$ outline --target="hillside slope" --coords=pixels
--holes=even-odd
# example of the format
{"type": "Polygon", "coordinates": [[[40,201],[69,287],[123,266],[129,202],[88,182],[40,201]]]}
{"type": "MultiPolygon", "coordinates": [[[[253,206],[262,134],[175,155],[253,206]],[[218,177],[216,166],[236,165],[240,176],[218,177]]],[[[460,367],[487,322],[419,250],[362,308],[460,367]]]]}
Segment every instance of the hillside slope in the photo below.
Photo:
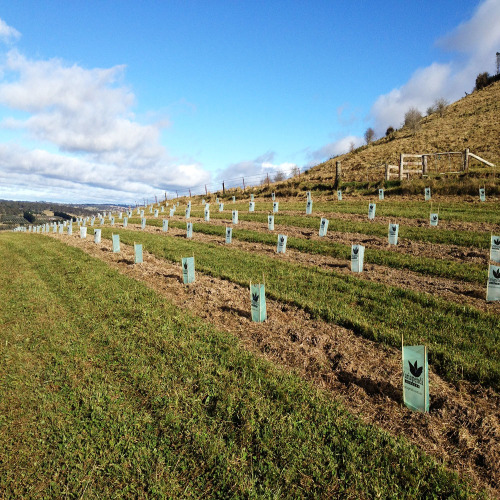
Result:
{"type": "MultiPolygon", "coordinates": [[[[391,137],[384,137],[367,146],[363,146],[352,152],[333,158],[310,169],[313,178],[324,179],[331,178],[337,160],[342,162],[343,177],[347,180],[359,180],[359,176],[366,173],[366,169],[387,163],[398,165],[400,153],[430,153],[454,151],[462,151],[469,147],[471,153],[478,155],[499,167],[500,163],[500,82],[496,82],[449,105],[443,117],[435,113],[422,119],[420,131],[413,133],[406,128],[397,129],[391,137]]],[[[453,162],[457,167],[461,159],[457,156],[450,159],[442,156],[440,160],[432,158],[432,162],[444,161],[453,162]]],[[[482,165],[473,160],[475,166],[482,165]]],[[[434,164],[430,167],[438,167],[434,164]]]]}

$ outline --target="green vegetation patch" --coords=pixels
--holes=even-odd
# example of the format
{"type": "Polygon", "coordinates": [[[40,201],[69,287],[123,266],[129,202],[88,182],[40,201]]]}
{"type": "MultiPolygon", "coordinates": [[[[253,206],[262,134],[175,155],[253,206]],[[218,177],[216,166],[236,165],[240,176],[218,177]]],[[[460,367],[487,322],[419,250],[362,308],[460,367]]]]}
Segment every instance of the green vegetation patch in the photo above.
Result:
{"type": "MultiPolygon", "coordinates": [[[[142,284],[124,276],[81,251],[44,236],[11,234],[0,235],[0,258],[10,264],[0,268],[1,331],[0,340],[3,350],[0,367],[0,491],[3,497],[184,497],[205,498],[256,497],[421,498],[428,497],[467,498],[473,493],[467,484],[406,442],[359,422],[328,397],[296,376],[286,374],[242,350],[234,338],[173,307],[142,284]]],[[[156,238],[146,241],[173,242],[172,238],[156,238]]]]}
{"type": "MultiPolygon", "coordinates": [[[[485,232],[446,230],[441,228],[408,226],[400,225],[399,234],[400,238],[431,243],[481,248],[484,249],[489,248],[490,240],[490,233],[485,232]]],[[[323,213],[329,220],[328,231],[348,233],[357,233],[387,238],[388,224],[381,224],[374,222],[360,222],[335,218],[335,214],[323,213]]],[[[281,213],[275,216],[275,224],[312,229],[319,229],[320,215],[306,216],[288,215],[281,213]]],[[[267,215],[260,213],[239,213],[239,219],[245,221],[267,223],[267,215]]],[[[212,219],[227,219],[229,214],[219,213],[211,214],[212,219]]],[[[192,216],[203,217],[201,213],[192,210],[192,216]]],[[[377,204],[377,212],[380,216],[379,209],[377,204]]],[[[368,203],[365,207],[367,214],[368,203]]]]}
{"type": "MultiPolygon", "coordinates": [[[[484,284],[487,280],[487,268],[467,263],[467,264],[441,259],[410,255],[389,250],[371,249],[366,247],[365,254],[365,263],[376,264],[398,269],[407,269],[421,274],[484,284]]],[[[286,246],[304,253],[325,255],[350,261],[351,250],[350,246],[325,240],[311,240],[295,237],[288,237],[286,246]]],[[[277,246],[277,233],[266,233],[250,230],[233,228],[233,238],[243,241],[260,243],[271,246],[277,246]]],[[[225,233],[225,227],[218,225],[211,225],[207,223],[195,223],[196,232],[224,237],[225,233]]],[[[170,221],[170,227],[182,229],[186,227],[186,222],[170,221]]],[[[147,224],[152,226],[161,227],[161,222],[155,219],[148,219],[147,224]]]]}

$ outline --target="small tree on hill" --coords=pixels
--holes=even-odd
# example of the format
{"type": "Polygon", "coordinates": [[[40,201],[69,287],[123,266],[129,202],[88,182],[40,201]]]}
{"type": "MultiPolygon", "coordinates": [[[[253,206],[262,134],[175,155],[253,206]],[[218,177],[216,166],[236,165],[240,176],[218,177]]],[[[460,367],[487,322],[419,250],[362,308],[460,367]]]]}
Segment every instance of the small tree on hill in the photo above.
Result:
{"type": "Polygon", "coordinates": [[[286,177],[283,171],[282,170],[278,170],[274,176],[273,182],[277,182],[285,180],[286,177]]]}
{"type": "Polygon", "coordinates": [[[484,72],[477,75],[475,85],[475,90],[479,90],[487,86],[489,82],[489,74],[488,72],[484,72]]]}
{"type": "Polygon", "coordinates": [[[368,128],[365,133],[364,136],[367,145],[374,141],[375,135],[375,133],[373,129],[372,128],[368,128]]]}
{"type": "Polygon", "coordinates": [[[404,121],[404,126],[408,128],[411,132],[415,133],[419,130],[422,117],[421,112],[417,109],[411,106],[405,114],[404,121]]]}
{"type": "Polygon", "coordinates": [[[441,97],[441,98],[436,99],[433,106],[434,112],[437,112],[440,117],[443,117],[449,104],[447,100],[445,98],[441,97]]]}
{"type": "Polygon", "coordinates": [[[395,130],[394,129],[392,126],[389,126],[386,131],[385,136],[388,137],[393,135],[395,130]]]}

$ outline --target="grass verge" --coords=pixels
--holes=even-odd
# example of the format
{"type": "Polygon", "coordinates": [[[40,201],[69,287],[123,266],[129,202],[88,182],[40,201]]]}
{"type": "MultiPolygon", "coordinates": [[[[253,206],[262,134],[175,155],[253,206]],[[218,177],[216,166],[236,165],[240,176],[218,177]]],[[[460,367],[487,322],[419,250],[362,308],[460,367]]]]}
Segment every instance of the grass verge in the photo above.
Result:
{"type": "Polygon", "coordinates": [[[428,497],[467,498],[474,493],[466,483],[415,448],[351,417],[343,408],[299,378],[279,370],[240,349],[235,339],[176,309],[140,283],[122,275],[80,251],[39,235],[0,235],[0,258],[10,265],[0,267],[1,333],[0,438],[0,490],[5,497],[163,497],[321,497],[353,498],[366,497],[405,498],[428,497]]]}

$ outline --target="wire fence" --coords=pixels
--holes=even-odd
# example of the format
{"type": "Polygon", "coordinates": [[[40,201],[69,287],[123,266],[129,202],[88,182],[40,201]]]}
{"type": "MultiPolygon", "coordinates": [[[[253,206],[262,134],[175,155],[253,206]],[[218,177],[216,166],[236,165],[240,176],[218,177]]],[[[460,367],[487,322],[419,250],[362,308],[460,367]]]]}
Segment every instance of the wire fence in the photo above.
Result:
{"type": "Polygon", "coordinates": [[[152,202],[157,202],[165,199],[169,199],[188,196],[189,197],[199,195],[207,195],[211,193],[224,192],[228,190],[242,189],[244,191],[253,187],[272,183],[287,179],[294,176],[299,176],[304,173],[307,169],[294,166],[289,168],[270,171],[248,176],[244,175],[227,179],[217,180],[213,182],[194,186],[182,189],[168,190],[160,194],[155,194],[142,200],[145,205],[152,202]]]}

